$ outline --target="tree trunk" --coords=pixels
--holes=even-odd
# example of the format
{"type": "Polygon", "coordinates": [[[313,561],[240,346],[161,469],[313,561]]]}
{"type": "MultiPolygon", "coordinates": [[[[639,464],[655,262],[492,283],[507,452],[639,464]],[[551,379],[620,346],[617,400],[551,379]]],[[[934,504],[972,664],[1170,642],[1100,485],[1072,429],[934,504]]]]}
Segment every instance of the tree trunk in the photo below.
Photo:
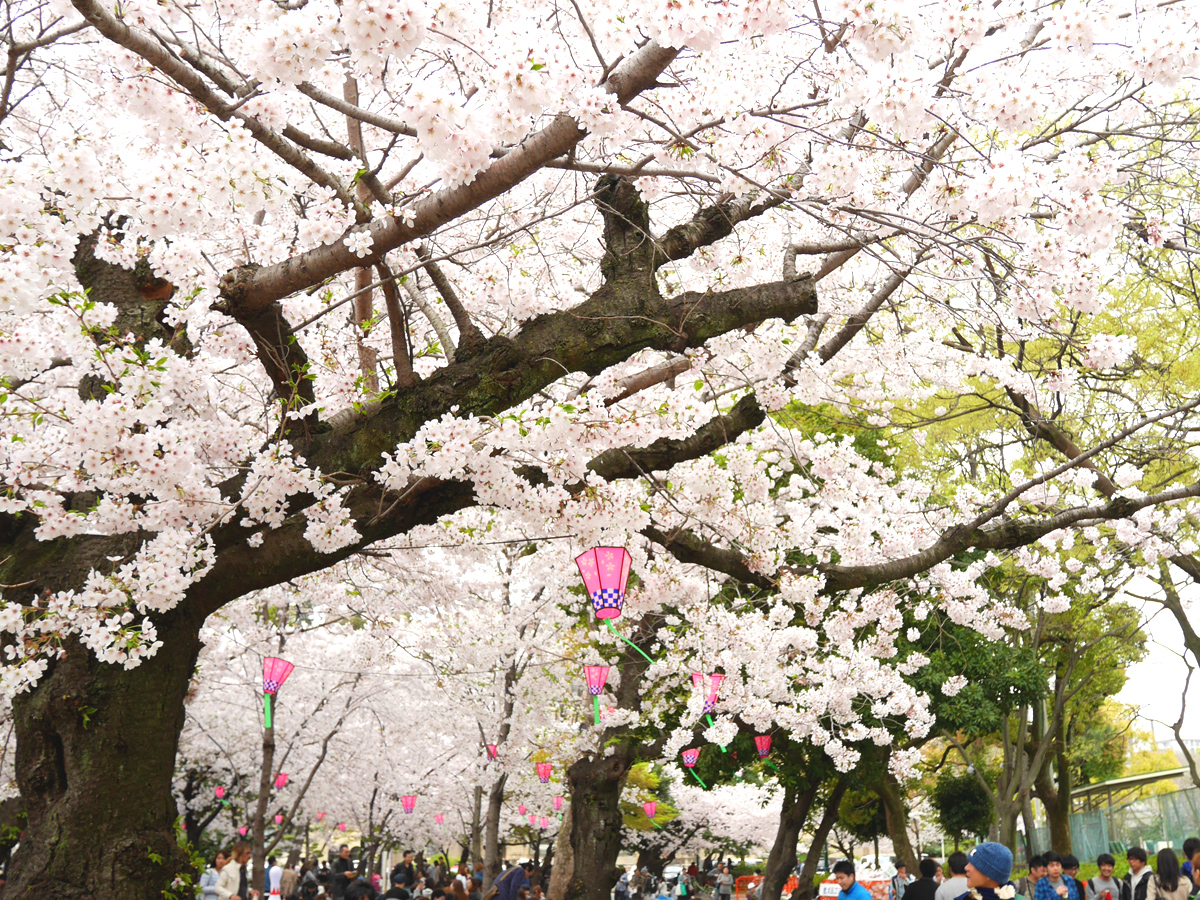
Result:
{"type": "Polygon", "coordinates": [[[555,854],[557,861],[552,870],[550,882],[546,891],[548,897],[556,898],[565,896],[567,885],[574,871],[574,855],[571,843],[572,823],[573,818],[572,805],[567,805],[564,815],[556,844],[555,854]]]}
{"type": "Polygon", "coordinates": [[[891,774],[885,771],[884,775],[878,779],[874,787],[884,807],[888,833],[893,845],[893,851],[899,860],[904,862],[909,872],[916,872],[918,867],[918,859],[908,835],[908,816],[899,784],[891,774]]]}
{"type": "Polygon", "coordinates": [[[836,821],[841,801],[849,785],[848,776],[841,776],[825,801],[822,818],[815,831],[798,880],[799,900],[810,900],[815,894],[813,881],[832,827],[836,821]]]}
{"type": "Polygon", "coordinates": [[[502,774],[494,783],[489,793],[488,809],[485,824],[485,841],[483,881],[483,891],[487,892],[500,872],[501,861],[500,856],[499,826],[505,786],[507,776],[502,774]]]}
{"type": "MultiPolygon", "coordinates": [[[[12,706],[17,740],[16,777],[28,814],[24,838],[15,856],[5,894],[9,900],[72,900],[161,900],[163,887],[189,866],[173,832],[177,811],[172,792],[175,756],[184,717],[184,700],[199,651],[199,622],[174,621],[159,625],[160,633],[171,632],[172,645],[132,670],[101,662],[74,639],[66,642],[64,657],[53,662],[35,689],[17,697],[12,706]]],[[[178,620],[182,612],[164,618],[178,620]]]]}
{"type": "Polygon", "coordinates": [[[1034,782],[1035,796],[1044,804],[1049,830],[1049,844],[1060,854],[1073,853],[1070,825],[1071,795],[1070,770],[1063,740],[1056,740],[1054,749],[1057,775],[1057,785],[1051,780],[1049,760],[1046,761],[1034,782]]]}
{"type": "Polygon", "coordinates": [[[482,785],[476,785],[473,792],[472,820],[469,851],[471,863],[483,859],[482,838],[482,805],[483,789],[482,785]]]}
{"type": "Polygon", "coordinates": [[[619,804],[621,788],[631,764],[629,753],[633,748],[627,743],[616,747],[612,755],[580,759],[569,767],[567,774],[572,799],[570,831],[574,866],[565,890],[556,900],[608,900],[621,873],[616,863],[621,847],[621,834],[623,819],[619,804]]]}
{"type": "Polygon", "coordinates": [[[811,807],[819,788],[819,782],[801,791],[791,784],[785,787],[785,794],[776,837],[767,859],[764,878],[758,893],[760,900],[780,900],[781,894],[797,863],[797,846],[800,834],[806,824],[811,807]]]}
{"type": "Polygon", "coordinates": [[[252,866],[254,879],[261,881],[265,868],[265,828],[267,807],[270,800],[273,783],[273,760],[275,748],[274,729],[264,727],[263,734],[262,757],[260,771],[260,788],[251,825],[252,831],[252,866]]]}

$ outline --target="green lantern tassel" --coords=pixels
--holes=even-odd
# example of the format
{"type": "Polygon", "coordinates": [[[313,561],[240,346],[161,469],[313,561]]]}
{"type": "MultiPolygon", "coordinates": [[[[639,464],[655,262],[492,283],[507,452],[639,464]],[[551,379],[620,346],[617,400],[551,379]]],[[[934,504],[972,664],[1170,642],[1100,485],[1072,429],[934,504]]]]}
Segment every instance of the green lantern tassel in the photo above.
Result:
{"type": "Polygon", "coordinates": [[[648,662],[653,663],[654,661],[639,647],[619,633],[612,624],[612,619],[605,619],[607,626],[612,633],[639,652],[648,662]]]}
{"type": "Polygon", "coordinates": [[[695,779],[703,788],[707,789],[707,785],[700,778],[691,767],[688,770],[692,775],[695,779]]]}
{"type": "Polygon", "coordinates": [[[598,695],[593,695],[594,715],[595,724],[599,725],[601,720],[600,713],[600,701],[598,695]]]}
{"type": "Polygon", "coordinates": [[[264,709],[265,727],[270,730],[273,726],[272,724],[271,703],[271,694],[267,693],[264,693],[264,709]]]}

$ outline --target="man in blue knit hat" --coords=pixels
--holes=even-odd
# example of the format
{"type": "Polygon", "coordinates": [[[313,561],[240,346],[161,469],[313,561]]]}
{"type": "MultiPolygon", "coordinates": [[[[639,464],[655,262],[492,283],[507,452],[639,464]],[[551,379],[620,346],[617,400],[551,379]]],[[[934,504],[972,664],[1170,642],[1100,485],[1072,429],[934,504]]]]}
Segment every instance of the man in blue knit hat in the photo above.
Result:
{"type": "Polygon", "coordinates": [[[994,842],[985,842],[975,847],[968,856],[966,874],[968,890],[957,900],[1013,900],[1017,892],[1010,881],[1013,862],[1013,856],[1010,850],[1002,844],[994,842]]]}

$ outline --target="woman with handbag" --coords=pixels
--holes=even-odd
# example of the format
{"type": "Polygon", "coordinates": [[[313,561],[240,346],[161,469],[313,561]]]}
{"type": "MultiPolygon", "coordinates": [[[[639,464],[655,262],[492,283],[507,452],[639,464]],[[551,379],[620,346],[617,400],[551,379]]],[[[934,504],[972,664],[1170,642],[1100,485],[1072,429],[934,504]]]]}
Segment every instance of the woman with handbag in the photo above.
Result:
{"type": "Polygon", "coordinates": [[[1178,857],[1172,849],[1167,848],[1159,851],[1156,861],[1156,871],[1154,876],[1149,882],[1147,892],[1147,900],[1188,900],[1190,886],[1183,877],[1178,857]]]}

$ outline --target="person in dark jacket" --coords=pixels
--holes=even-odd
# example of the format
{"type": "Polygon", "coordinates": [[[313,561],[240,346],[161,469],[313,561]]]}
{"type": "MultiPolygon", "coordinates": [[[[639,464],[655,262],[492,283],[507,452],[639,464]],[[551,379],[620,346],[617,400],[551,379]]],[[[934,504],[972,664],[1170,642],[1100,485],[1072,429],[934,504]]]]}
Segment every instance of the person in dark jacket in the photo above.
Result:
{"type": "Polygon", "coordinates": [[[1146,900],[1148,884],[1153,875],[1148,866],[1148,859],[1146,851],[1139,847],[1128,848],[1126,854],[1129,870],[1124,877],[1122,883],[1122,900],[1146,900]]]}
{"type": "Polygon", "coordinates": [[[495,900],[517,900],[518,893],[523,889],[527,889],[530,883],[528,876],[533,868],[532,862],[526,861],[521,864],[513,867],[499,876],[495,883],[498,892],[495,900]]]}
{"type": "Polygon", "coordinates": [[[934,900],[937,888],[935,877],[937,869],[937,862],[931,858],[920,859],[918,866],[920,878],[907,886],[904,894],[905,900],[934,900]]]}

